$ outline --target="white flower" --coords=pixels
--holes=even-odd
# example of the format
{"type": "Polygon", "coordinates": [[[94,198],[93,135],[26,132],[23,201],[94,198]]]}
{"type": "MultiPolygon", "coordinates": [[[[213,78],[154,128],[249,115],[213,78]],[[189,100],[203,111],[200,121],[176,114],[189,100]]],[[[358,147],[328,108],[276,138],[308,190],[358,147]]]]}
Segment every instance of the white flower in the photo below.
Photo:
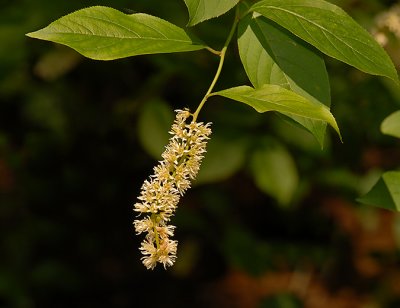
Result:
{"type": "Polygon", "coordinates": [[[176,261],[177,241],[168,239],[174,235],[175,226],[167,225],[174,213],[180,198],[191,185],[191,180],[195,179],[200,167],[201,161],[206,150],[206,145],[211,133],[210,123],[194,122],[187,123],[188,119],[191,115],[188,109],[183,110],[177,110],[177,115],[170,132],[172,136],[162,155],[163,161],[153,168],[154,173],[149,180],[144,181],[141,189],[141,193],[138,198],[140,202],[135,203],[134,210],[145,217],[134,221],[135,230],[137,234],[148,233],[141,245],[140,249],[143,255],[142,261],[147,269],[154,269],[157,263],[162,263],[164,267],[171,266],[176,261]]]}

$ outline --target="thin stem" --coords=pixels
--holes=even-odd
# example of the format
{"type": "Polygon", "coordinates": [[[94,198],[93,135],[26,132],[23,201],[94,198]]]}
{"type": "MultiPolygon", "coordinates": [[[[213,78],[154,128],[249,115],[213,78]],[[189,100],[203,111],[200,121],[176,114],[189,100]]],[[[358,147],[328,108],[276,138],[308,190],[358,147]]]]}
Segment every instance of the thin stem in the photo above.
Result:
{"type": "Polygon", "coordinates": [[[236,29],[237,23],[238,25],[239,17],[238,19],[239,11],[238,7],[237,5],[236,10],[235,18],[228,36],[223,47],[219,53],[220,59],[218,67],[213,80],[212,81],[205,95],[197,108],[197,109],[193,115],[193,121],[196,121],[199,113],[205,103],[210,95],[221,73],[227,49],[230,42],[231,41],[236,29]]]}
{"type": "Polygon", "coordinates": [[[221,52],[214,49],[210,47],[206,47],[206,51],[207,50],[216,55],[220,56],[221,52]]]}

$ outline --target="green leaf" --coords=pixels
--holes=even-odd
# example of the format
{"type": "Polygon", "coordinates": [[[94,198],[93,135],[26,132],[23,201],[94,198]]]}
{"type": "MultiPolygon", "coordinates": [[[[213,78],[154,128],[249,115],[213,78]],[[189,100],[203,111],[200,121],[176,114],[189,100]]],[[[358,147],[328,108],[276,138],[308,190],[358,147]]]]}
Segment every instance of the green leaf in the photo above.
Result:
{"type": "Polygon", "coordinates": [[[194,38],[182,29],[166,21],[156,17],[140,13],[128,15],[108,7],[96,6],[80,10],[65,16],[55,21],[48,26],[35,32],[28,33],[27,36],[34,38],[51,41],[69,46],[86,57],[97,60],[110,60],[138,55],[149,54],[178,52],[198,50],[206,47],[200,41],[194,38]]]}
{"type": "Polygon", "coordinates": [[[388,55],[378,43],[372,38],[370,34],[357,23],[345,12],[341,8],[322,0],[263,0],[254,4],[251,9],[272,20],[328,55],[355,67],[364,72],[388,77],[398,83],[398,76],[393,64],[388,55]]]}
{"type": "Polygon", "coordinates": [[[143,105],[140,111],[138,119],[138,126],[137,131],[140,142],[145,150],[154,158],[159,160],[164,149],[168,142],[170,136],[168,133],[174,119],[174,115],[170,107],[166,102],[159,100],[152,100],[143,105]]]}
{"type": "Polygon", "coordinates": [[[189,12],[189,19],[188,26],[193,26],[204,21],[212,18],[217,17],[225,13],[235,6],[240,0],[184,0],[189,12]]]}
{"type": "Polygon", "coordinates": [[[245,159],[245,152],[247,148],[246,143],[241,140],[235,140],[223,138],[214,135],[207,146],[207,152],[202,163],[199,173],[194,183],[195,185],[200,184],[220,181],[228,178],[240,169],[245,159]],[[224,156],[223,163],[221,163],[221,153],[227,153],[224,156]]]}
{"type": "Polygon", "coordinates": [[[381,125],[381,129],[382,133],[388,135],[400,138],[400,110],[393,113],[386,118],[384,120],[381,125]]]}
{"type": "Polygon", "coordinates": [[[378,181],[366,195],[358,199],[358,201],[364,204],[371,205],[391,210],[400,211],[400,171],[389,171],[384,173],[378,181]]]}
{"type": "Polygon", "coordinates": [[[274,142],[267,144],[256,150],[251,158],[251,169],[256,184],[260,190],[276,199],[281,205],[286,206],[291,202],[298,186],[298,175],[296,166],[292,157],[288,151],[282,146],[274,142]]]}
{"type": "Polygon", "coordinates": [[[285,114],[289,114],[326,122],[332,126],[340,136],[340,132],[335,119],[330,112],[328,107],[324,105],[307,99],[294,92],[277,85],[263,85],[262,87],[257,89],[247,86],[241,86],[220,91],[212,94],[215,95],[219,95],[244,103],[252,107],[257,111],[261,113],[269,111],[276,111],[285,114]]]}
{"type": "MultiPolygon", "coordinates": [[[[329,107],[330,105],[330,88],[328,76],[324,62],[321,56],[313,51],[300,40],[290,33],[264,17],[254,13],[253,16],[247,16],[239,22],[238,33],[238,44],[240,57],[246,72],[250,80],[255,88],[259,88],[264,84],[272,84],[279,85],[317,103],[321,103],[329,107]]],[[[316,138],[322,146],[327,125],[323,122],[291,115],[289,116],[309,130],[316,138]]]]}

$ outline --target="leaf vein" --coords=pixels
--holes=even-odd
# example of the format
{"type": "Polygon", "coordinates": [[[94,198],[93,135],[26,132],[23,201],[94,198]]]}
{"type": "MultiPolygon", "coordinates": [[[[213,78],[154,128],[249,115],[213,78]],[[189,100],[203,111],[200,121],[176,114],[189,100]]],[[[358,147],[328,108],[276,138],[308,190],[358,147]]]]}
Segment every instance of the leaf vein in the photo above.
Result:
{"type": "MultiPolygon", "coordinates": [[[[355,54],[357,54],[356,53],[370,62],[374,64],[376,63],[373,60],[356,50],[345,41],[342,39],[336,36],[331,32],[327,29],[319,24],[307,19],[303,16],[292,11],[281,8],[274,6],[264,6],[271,9],[275,9],[278,11],[282,11],[287,13],[288,14],[303,20],[315,26],[315,27],[320,29],[322,33],[326,36],[326,33],[328,33],[344,44],[346,46],[355,54]]],[[[278,18],[279,18],[276,14],[274,15],[278,18]]],[[[342,51],[341,54],[343,55],[342,51]]],[[[346,59],[348,59],[347,56],[346,59]]]]}

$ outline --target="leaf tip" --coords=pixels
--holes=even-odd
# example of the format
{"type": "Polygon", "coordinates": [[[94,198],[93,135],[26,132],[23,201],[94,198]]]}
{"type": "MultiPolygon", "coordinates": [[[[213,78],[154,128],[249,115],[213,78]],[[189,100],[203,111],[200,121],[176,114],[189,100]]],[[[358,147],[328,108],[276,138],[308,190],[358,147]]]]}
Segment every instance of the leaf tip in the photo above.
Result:
{"type": "Polygon", "coordinates": [[[324,106],[325,110],[329,111],[328,112],[328,116],[329,120],[328,122],[333,129],[335,130],[338,135],[341,142],[342,143],[343,143],[343,139],[341,134],[340,129],[337,123],[335,117],[331,114],[330,109],[324,106]]]}
{"type": "Polygon", "coordinates": [[[36,39],[40,39],[45,40],[44,35],[44,31],[42,31],[46,28],[41,29],[36,31],[30,32],[25,34],[25,36],[36,39]]]}
{"type": "Polygon", "coordinates": [[[343,144],[344,142],[340,131],[339,128],[338,128],[337,132],[341,143],[343,144]]]}
{"type": "Polygon", "coordinates": [[[37,31],[33,32],[30,32],[25,34],[25,36],[32,38],[36,38],[37,37],[36,34],[37,31]]]}

